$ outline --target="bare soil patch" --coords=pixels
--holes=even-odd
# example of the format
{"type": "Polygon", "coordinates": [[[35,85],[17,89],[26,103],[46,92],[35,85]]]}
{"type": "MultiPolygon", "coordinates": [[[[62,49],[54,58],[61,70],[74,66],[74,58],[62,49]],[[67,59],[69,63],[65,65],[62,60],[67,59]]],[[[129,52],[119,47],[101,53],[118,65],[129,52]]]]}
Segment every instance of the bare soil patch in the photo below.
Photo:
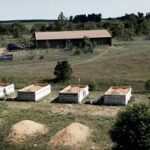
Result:
{"type": "Polygon", "coordinates": [[[40,134],[46,134],[48,131],[48,129],[42,124],[37,123],[33,121],[28,120],[24,120],[24,121],[19,122],[15,124],[11,127],[11,133],[9,135],[8,140],[19,144],[25,142],[28,138],[39,135],[40,134]]]}
{"type": "Polygon", "coordinates": [[[86,126],[82,124],[78,123],[73,123],[71,124],[57,133],[56,134],[50,141],[49,144],[51,146],[57,147],[60,146],[68,146],[73,148],[78,147],[85,142],[86,142],[86,141],[89,137],[91,132],[89,128],[86,126]]]}

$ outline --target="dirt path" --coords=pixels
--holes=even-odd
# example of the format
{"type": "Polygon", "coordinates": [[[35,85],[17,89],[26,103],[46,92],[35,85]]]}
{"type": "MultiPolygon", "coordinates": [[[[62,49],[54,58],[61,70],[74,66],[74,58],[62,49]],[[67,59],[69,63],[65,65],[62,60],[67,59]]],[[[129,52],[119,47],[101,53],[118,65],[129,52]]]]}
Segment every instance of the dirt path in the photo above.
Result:
{"type": "Polygon", "coordinates": [[[98,55],[90,59],[77,63],[73,64],[74,65],[78,65],[90,62],[94,61],[101,58],[102,57],[106,54],[112,49],[110,48],[106,48],[108,49],[103,50],[103,52],[102,52],[98,55]]]}
{"type": "MultiPolygon", "coordinates": [[[[112,49],[110,47],[104,50],[99,54],[94,57],[90,58],[91,59],[81,60],[81,61],[76,63],[72,63],[72,66],[83,64],[94,61],[101,58],[102,57],[106,54],[112,49]]],[[[52,62],[48,61],[44,61],[46,62],[41,62],[30,64],[13,64],[13,67],[17,67],[20,66],[22,67],[25,66],[23,67],[32,66],[47,65],[48,64],[54,65],[57,63],[54,61],[52,62]]],[[[5,69],[11,67],[8,65],[9,66],[6,65],[2,66],[4,65],[1,65],[2,70],[4,67],[5,69]]]]}

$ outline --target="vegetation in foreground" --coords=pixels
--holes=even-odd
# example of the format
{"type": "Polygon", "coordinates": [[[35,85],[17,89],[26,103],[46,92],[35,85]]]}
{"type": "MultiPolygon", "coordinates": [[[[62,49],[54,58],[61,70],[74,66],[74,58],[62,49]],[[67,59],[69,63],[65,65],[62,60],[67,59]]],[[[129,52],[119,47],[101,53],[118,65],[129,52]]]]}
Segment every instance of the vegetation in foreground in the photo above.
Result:
{"type": "Polygon", "coordinates": [[[149,150],[150,148],[150,105],[142,104],[138,104],[128,107],[127,107],[126,111],[123,112],[118,115],[116,122],[110,132],[111,138],[112,140],[115,144],[114,149],[119,150],[127,150],[131,149],[142,150],[149,150]]]}

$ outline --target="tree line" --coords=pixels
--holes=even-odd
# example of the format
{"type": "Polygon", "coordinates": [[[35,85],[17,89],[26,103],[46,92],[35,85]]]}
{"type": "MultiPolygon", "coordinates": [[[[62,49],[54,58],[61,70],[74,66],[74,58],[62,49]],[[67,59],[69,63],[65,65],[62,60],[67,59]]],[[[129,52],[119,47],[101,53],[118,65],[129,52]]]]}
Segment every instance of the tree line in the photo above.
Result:
{"type": "Polygon", "coordinates": [[[39,31],[37,30],[44,31],[56,31],[75,30],[82,30],[101,29],[105,29],[109,30],[113,37],[122,38],[120,39],[128,40],[132,40],[134,36],[147,35],[149,35],[150,33],[150,13],[147,13],[145,16],[144,14],[139,12],[136,14],[132,13],[130,14],[126,14],[123,16],[115,18],[112,18],[102,19],[102,15],[100,14],[79,15],[74,16],[70,16],[68,20],[64,15],[62,11],[59,16],[57,21],[49,23],[47,26],[46,24],[38,25],[36,24],[32,29],[32,31],[39,31]]]}
{"type": "Polygon", "coordinates": [[[146,35],[150,35],[150,13],[142,14],[144,13],[139,12],[136,14],[132,13],[130,14],[126,14],[123,16],[115,18],[111,18],[103,19],[101,14],[89,14],[87,15],[83,14],[72,16],[68,18],[61,12],[58,17],[58,19],[54,21],[50,21],[49,23],[39,23],[33,24],[31,28],[29,29],[23,24],[18,22],[10,24],[0,24],[0,34],[9,34],[15,36],[13,37],[18,37],[23,33],[32,33],[38,31],[57,31],[78,30],[84,30],[103,29],[107,29],[111,33],[113,37],[115,37],[126,40],[132,40],[134,36],[146,35]]]}
{"type": "Polygon", "coordinates": [[[17,38],[21,36],[21,34],[26,33],[30,32],[29,31],[25,25],[21,23],[15,22],[16,23],[8,24],[2,24],[4,23],[0,24],[0,34],[3,35],[11,35],[15,38],[17,38]]]}

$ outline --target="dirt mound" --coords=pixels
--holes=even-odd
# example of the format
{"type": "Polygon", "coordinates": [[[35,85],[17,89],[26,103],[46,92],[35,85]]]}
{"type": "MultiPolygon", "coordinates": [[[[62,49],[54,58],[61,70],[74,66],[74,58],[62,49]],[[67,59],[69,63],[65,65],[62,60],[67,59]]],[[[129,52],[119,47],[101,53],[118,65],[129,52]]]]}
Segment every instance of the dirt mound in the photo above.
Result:
{"type": "Polygon", "coordinates": [[[11,128],[11,133],[9,135],[8,140],[16,143],[21,143],[25,141],[29,138],[40,134],[45,134],[49,131],[48,130],[44,125],[28,120],[23,120],[25,121],[22,121],[13,125],[11,128]]]}
{"type": "Polygon", "coordinates": [[[60,146],[64,146],[77,147],[79,146],[87,140],[89,136],[91,131],[90,130],[88,127],[79,123],[73,123],[71,124],[62,130],[60,131],[50,140],[49,145],[52,146],[56,147],[60,146]]]}

